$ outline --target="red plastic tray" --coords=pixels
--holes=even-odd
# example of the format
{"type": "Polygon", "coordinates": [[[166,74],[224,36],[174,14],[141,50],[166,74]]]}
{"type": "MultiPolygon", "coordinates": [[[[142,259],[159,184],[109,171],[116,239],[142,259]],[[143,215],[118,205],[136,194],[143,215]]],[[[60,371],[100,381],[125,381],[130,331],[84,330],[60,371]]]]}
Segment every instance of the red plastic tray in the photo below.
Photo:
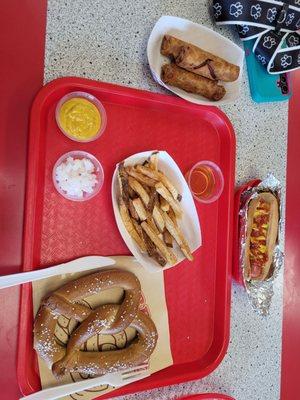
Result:
{"type": "Polygon", "coordinates": [[[185,397],[178,399],[176,400],[235,400],[231,397],[226,395],[215,393],[206,393],[204,394],[197,394],[185,397]]]}
{"type": "Polygon", "coordinates": [[[244,283],[240,266],[240,250],[241,252],[240,243],[240,229],[241,229],[239,212],[241,207],[241,197],[244,191],[248,190],[257,185],[262,181],[256,178],[256,180],[252,180],[237,188],[234,198],[234,219],[233,242],[233,250],[232,261],[233,259],[232,275],[235,281],[244,287],[244,283]]]}
{"type": "MultiPolygon", "coordinates": [[[[31,116],[24,245],[24,267],[26,271],[59,263],[90,254],[106,255],[119,254],[129,254],[115,224],[110,195],[111,178],[116,163],[134,153],[151,149],[163,149],[169,152],[184,173],[198,160],[209,159],[220,165],[225,179],[224,191],[218,202],[208,205],[197,205],[202,227],[203,245],[196,253],[193,264],[184,262],[178,266],[165,272],[165,286],[169,317],[171,343],[174,365],[143,380],[116,391],[112,395],[120,395],[204,377],[217,367],[225,355],[229,337],[231,274],[233,199],[235,168],[235,138],[232,126],[227,118],[218,108],[196,106],[178,98],[77,78],[62,78],[47,85],[39,92],[32,107],[31,116]],[[85,203],[67,201],[55,191],[51,176],[54,163],[63,153],[76,149],[85,150],[95,155],[102,163],[105,173],[105,180],[101,193],[85,203]],[[55,121],[54,113],[57,102],[66,93],[79,90],[87,91],[99,98],[106,108],[108,123],[106,130],[101,138],[94,142],[83,144],[71,141],[60,132],[55,121]]],[[[40,385],[35,352],[32,347],[32,304],[31,283],[22,287],[18,360],[18,378],[22,393],[28,394],[39,389],[40,385]]]]}

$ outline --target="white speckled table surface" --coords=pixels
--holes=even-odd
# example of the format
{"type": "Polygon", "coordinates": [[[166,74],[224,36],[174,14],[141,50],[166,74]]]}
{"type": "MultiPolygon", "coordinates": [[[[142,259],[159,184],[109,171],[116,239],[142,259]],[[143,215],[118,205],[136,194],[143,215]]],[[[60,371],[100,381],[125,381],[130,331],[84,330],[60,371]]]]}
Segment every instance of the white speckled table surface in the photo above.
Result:
{"type": "MultiPolygon", "coordinates": [[[[154,0],[150,2],[143,0],[48,0],[48,12],[45,69],[45,82],[64,76],[77,76],[117,83],[158,92],[165,92],[152,79],[148,66],[146,54],[147,39],[157,19],[162,15],[172,15],[186,18],[209,27],[213,27],[209,11],[210,2],[198,0],[154,0]]],[[[228,352],[220,366],[210,375],[204,379],[127,396],[126,399],[157,399],[170,400],[189,394],[207,392],[217,392],[231,395],[237,400],[279,400],[280,386],[282,304],[282,272],[275,283],[275,292],[269,316],[265,318],[259,316],[251,309],[243,289],[233,283],[232,296],[231,337],[228,352]]],[[[287,125],[287,103],[255,104],[250,97],[246,71],[245,70],[241,97],[236,103],[222,107],[232,122],[235,129],[237,140],[237,151],[236,178],[237,184],[254,177],[263,177],[270,171],[283,182],[285,181],[287,125]]],[[[237,36],[232,29],[214,27],[220,33],[240,44],[237,36]]]]}

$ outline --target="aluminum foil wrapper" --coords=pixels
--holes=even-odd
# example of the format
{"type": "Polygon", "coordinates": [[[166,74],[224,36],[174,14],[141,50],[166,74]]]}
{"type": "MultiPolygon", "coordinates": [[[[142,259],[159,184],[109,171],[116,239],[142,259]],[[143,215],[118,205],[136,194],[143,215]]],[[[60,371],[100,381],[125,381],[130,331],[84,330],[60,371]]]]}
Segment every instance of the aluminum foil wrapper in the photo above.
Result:
{"type": "Polygon", "coordinates": [[[282,217],[281,190],[281,183],[270,173],[260,184],[244,192],[241,196],[241,208],[239,213],[240,215],[241,228],[240,235],[241,242],[240,263],[244,284],[250,301],[255,311],[262,315],[268,315],[273,293],[274,295],[273,288],[274,282],[283,264],[284,256],[281,245],[282,217]],[[247,223],[249,202],[256,197],[263,191],[268,191],[273,193],[278,198],[279,204],[279,231],[277,241],[274,251],[271,269],[272,272],[270,277],[264,281],[249,281],[245,279],[245,258],[246,236],[247,223]]]}

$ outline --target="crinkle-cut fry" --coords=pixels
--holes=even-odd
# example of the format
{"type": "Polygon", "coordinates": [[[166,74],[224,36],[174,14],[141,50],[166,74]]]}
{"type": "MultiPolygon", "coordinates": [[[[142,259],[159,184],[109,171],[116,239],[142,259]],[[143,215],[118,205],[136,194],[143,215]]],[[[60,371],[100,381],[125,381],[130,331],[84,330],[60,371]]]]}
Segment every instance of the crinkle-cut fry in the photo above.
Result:
{"type": "Polygon", "coordinates": [[[184,236],[179,227],[175,225],[169,216],[165,211],[164,214],[163,212],[166,228],[174,238],[178,244],[182,252],[186,257],[187,259],[191,261],[194,259],[188,244],[184,236]]]}
{"type": "Polygon", "coordinates": [[[158,171],[158,160],[159,152],[153,152],[150,157],[149,160],[149,166],[152,170],[157,171],[158,171]]]}
{"type": "Polygon", "coordinates": [[[141,227],[142,231],[143,239],[145,243],[147,249],[148,255],[154,259],[159,265],[164,266],[165,266],[167,262],[166,260],[160,253],[157,249],[154,244],[144,230],[141,227]]]}
{"type": "Polygon", "coordinates": [[[140,220],[143,221],[147,219],[148,215],[148,214],[143,204],[141,199],[139,198],[137,198],[132,201],[132,202],[136,212],[140,220]]]}
{"type": "Polygon", "coordinates": [[[125,169],[128,174],[129,175],[133,177],[138,181],[141,183],[151,187],[154,187],[157,181],[137,171],[135,168],[131,167],[126,167],[125,169]]]}
{"type": "Polygon", "coordinates": [[[124,225],[127,231],[136,243],[142,252],[146,252],[146,247],[143,241],[140,237],[138,233],[135,229],[134,225],[130,217],[129,212],[121,196],[119,199],[119,205],[120,215],[124,225]]]}
{"type": "Polygon", "coordinates": [[[141,165],[137,165],[136,168],[137,171],[145,175],[151,179],[156,180],[164,184],[164,185],[169,191],[172,195],[174,199],[179,201],[181,200],[181,196],[178,191],[170,180],[165,174],[160,171],[156,171],[146,166],[141,165]]]}
{"type": "Polygon", "coordinates": [[[128,181],[131,188],[142,200],[145,206],[147,207],[149,202],[150,198],[148,194],[143,187],[137,180],[130,176],[129,175],[128,181]]]}
{"type": "Polygon", "coordinates": [[[173,209],[177,217],[181,217],[182,215],[182,210],[177,200],[175,200],[166,187],[160,182],[158,182],[155,186],[155,187],[157,191],[164,199],[168,201],[170,205],[173,209]]]}
{"type": "Polygon", "coordinates": [[[174,265],[177,261],[177,259],[175,255],[166,245],[155,233],[148,223],[144,221],[141,225],[144,230],[149,237],[162,255],[171,265],[174,265]]]}
{"type": "Polygon", "coordinates": [[[168,212],[170,208],[170,205],[164,197],[160,196],[160,206],[162,211],[168,212]]]}
{"type": "Polygon", "coordinates": [[[154,220],[157,227],[161,233],[163,233],[165,226],[164,219],[161,213],[162,213],[159,207],[155,205],[152,213],[153,217],[154,220]]]}

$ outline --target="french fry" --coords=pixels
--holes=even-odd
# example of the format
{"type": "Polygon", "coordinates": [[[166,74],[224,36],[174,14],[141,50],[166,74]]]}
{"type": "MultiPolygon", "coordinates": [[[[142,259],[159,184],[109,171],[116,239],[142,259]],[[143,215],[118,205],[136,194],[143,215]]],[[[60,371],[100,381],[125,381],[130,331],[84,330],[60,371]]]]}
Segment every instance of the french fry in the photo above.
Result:
{"type": "Polygon", "coordinates": [[[156,225],[156,224],[153,217],[149,214],[148,215],[147,222],[149,225],[158,236],[160,235],[160,232],[156,225]]]}
{"type": "MultiPolygon", "coordinates": [[[[126,167],[125,169],[127,173],[141,183],[151,187],[154,187],[157,181],[143,174],[138,172],[135,168],[131,167],[126,167]]],[[[144,168],[146,168],[145,166],[144,168]]]]}
{"type": "Polygon", "coordinates": [[[148,194],[140,183],[135,179],[129,176],[128,181],[129,185],[134,192],[141,198],[145,206],[147,207],[150,199],[148,194]]]}
{"type": "Polygon", "coordinates": [[[159,207],[155,206],[154,205],[153,213],[152,211],[153,218],[157,227],[162,234],[164,231],[165,226],[164,219],[162,215],[162,213],[159,207]]]}
{"type": "Polygon", "coordinates": [[[135,192],[129,185],[128,183],[128,193],[130,198],[133,199],[136,197],[136,193],[135,192]]]}
{"type": "Polygon", "coordinates": [[[148,215],[146,210],[145,209],[141,199],[139,198],[137,198],[132,201],[135,210],[138,216],[138,217],[141,221],[145,221],[147,219],[148,215]]]}
{"type": "Polygon", "coordinates": [[[142,185],[144,189],[147,193],[150,197],[151,190],[151,187],[147,186],[146,184],[142,184],[142,185]]]}
{"type": "Polygon", "coordinates": [[[151,154],[149,161],[149,166],[152,170],[157,171],[158,171],[158,156],[159,152],[155,152],[151,154]]]}
{"type": "Polygon", "coordinates": [[[139,220],[139,216],[136,210],[135,209],[133,202],[134,201],[130,198],[129,197],[128,209],[132,218],[137,221],[139,220]]]}
{"type": "Polygon", "coordinates": [[[173,247],[173,238],[171,234],[170,234],[168,230],[165,230],[163,233],[163,237],[164,241],[168,247],[173,247]]]}
{"type": "Polygon", "coordinates": [[[151,179],[158,181],[160,181],[160,174],[157,170],[156,172],[155,170],[143,165],[138,165],[137,164],[136,169],[139,173],[143,174],[151,179]]]}
{"type": "Polygon", "coordinates": [[[148,211],[152,214],[157,198],[158,195],[155,189],[156,188],[150,188],[150,196],[149,201],[147,207],[148,211]]]}
{"type": "Polygon", "coordinates": [[[158,182],[155,186],[155,187],[157,191],[170,205],[173,209],[177,217],[181,217],[182,213],[181,207],[180,206],[177,200],[174,199],[166,187],[160,182],[158,182]]]}
{"type": "Polygon", "coordinates": [[[176,216],[172,208],[170,206],[169,212],[168,210],[168,214],[172,221],[175,226],[177,226],[177,221],[176,216]]]}
{"type": "Polygon", "coordinates": [[[142,252],[146,252],[146,248],[145,244],[135,229],[134,225],[131,219],[127,208],[121,196],[119,200],[119,205],[120,215],[124,225],[127,231],[132,238],[136,243],[142,252]]]}
{"type": "Polygon", "coordinates": [[[174,238],[178,244],[181,250],[188,260],[192,261],[193,260],[193,256],[190,249],[188,244],[184,236],[179,227],[175,225],[169,216],[165,211],[163,214],[165,222],[166,228],[169,232],[174,238]]]}
{"type": "Polygon", "coordinates": [[[133,219],[131,219],[135,229],[137,232],[142,241],[144,242],[146,250],[147,250],[147,246],[145,241],[144,238],[144,232],[141,226],[137,221],[132,218],[133,219]]]}
{"type": "Polygon", "coordinates": [[[145,175],[151,179],[156,180],[160,182],[169,190],[172,195],[174,199],[179,201],[181,200],[181,196],[178,191],[166,175],[160,171],[156,171],[152,169],[142,165],[137,165],[136,168],[137,171],[145,175]]]}
{"type": "Polygon", "coordinates": [[[159,265],[164,266],[165,266],[167,261],[166,260],[159,252],[152,241],[143,229],[142,230],[143,240],[144,240],[147,250],[149,256],[155,259],[159,265]]]}
{"type": "Polygon", "coordinates": [[[124,167],[124,163],[123,162],[119,164],[118,169],[118,179],[120,191],[122,197],[124,201],[126,206],[128,207],[129,203],[129,191],[128,176],[126,172],[124,167]]]}
{"type": "Polygon", "coordinates": [[[161,196],[160,197],[160,202],[161,210],[167,212],[169,211],[170,207],[170,206],[166,199],[161,196]]]}
{"type": "Polygon", "coordinates": [[[181,195],[169,179],[161,172],[159,172],[161,180],[161,182],[165,185],[172,195],[174,199],[174,200],[181,201],[182,197],[181,195]]]}
{"type": "Polygon", "coordinates": [[[143,229],[157,248],[162,255],[171,265],[175,264],[177,261],[177,259],[175,255],[155,233],[148,223],[144,221],[144,222],[140,223],[143,229]]]}
{"type": "Polygon", "coordinates": [[[151,214],[146,210],[140,198],[137,198],[133,200],[133,205],[138,216],[141,221],[146,221],[157,235],[160,233],[156,226],[151,214]]]}

